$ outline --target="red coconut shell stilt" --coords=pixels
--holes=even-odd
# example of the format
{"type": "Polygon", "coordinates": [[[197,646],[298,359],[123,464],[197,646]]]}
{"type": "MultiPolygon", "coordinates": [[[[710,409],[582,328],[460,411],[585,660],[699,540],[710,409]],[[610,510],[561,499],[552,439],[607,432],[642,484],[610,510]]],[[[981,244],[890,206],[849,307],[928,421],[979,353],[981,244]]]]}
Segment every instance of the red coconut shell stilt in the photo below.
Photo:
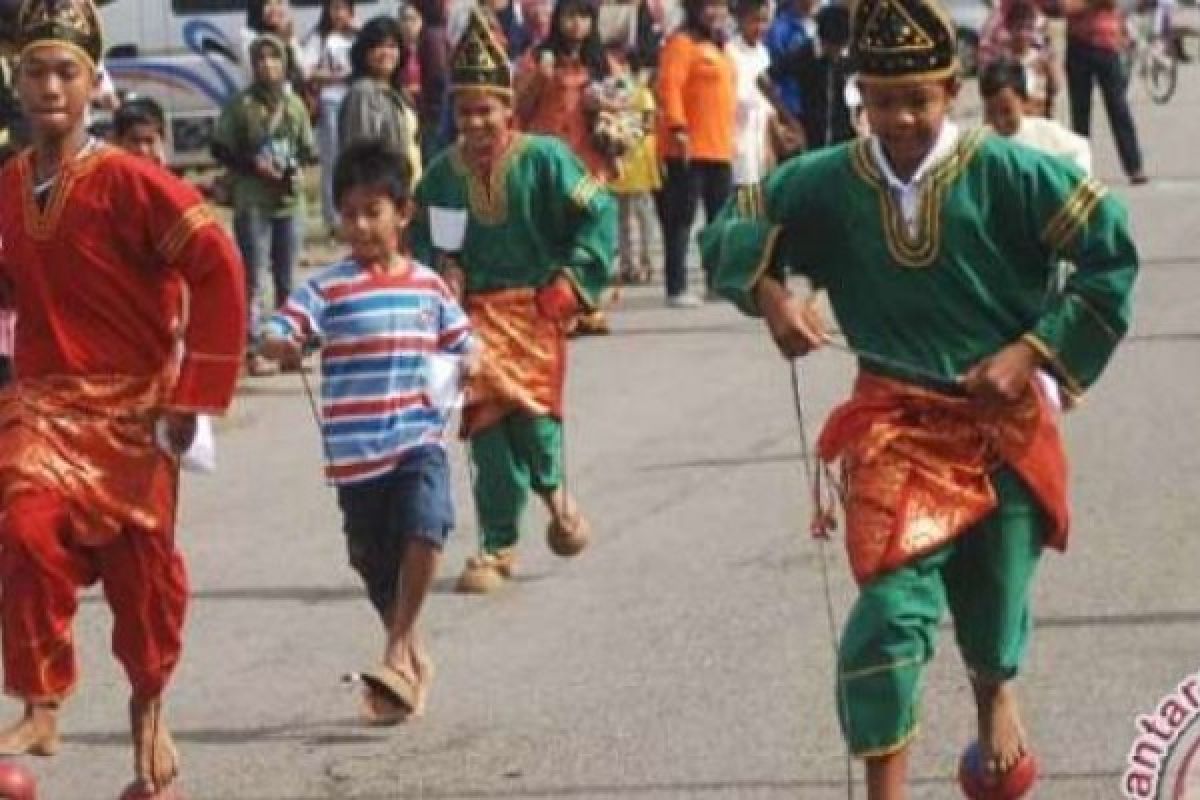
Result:
{"type": "Polygon", "coordinates": [[[36,781],[33,774],[29,769],[14,761],[0,761],[0,800],[37,800],[37,790],[36,781]]]}
{"type": "Polygon", "coordinates": [[[971,743],[964,752],[960,760],[958,778],[963,794],[970,800],[1020,800],[1031,790],[1037,779],[1037,761],[1031,753],[1024,754],[1012,768],[990,780],[985,770],[977,741],[971,743]]]}

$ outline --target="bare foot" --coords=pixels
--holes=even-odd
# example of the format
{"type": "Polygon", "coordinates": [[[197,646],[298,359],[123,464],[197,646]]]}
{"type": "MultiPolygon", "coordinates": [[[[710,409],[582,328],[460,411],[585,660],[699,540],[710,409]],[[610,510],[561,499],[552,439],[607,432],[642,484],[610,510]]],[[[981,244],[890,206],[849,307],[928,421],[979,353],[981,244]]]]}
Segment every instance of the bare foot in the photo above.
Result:
{"type": "Polygon", "coordinates": [[[909,749],[906,745],[899,750],[886,755],[867,758],[865,762],[868,800],[904,800],[908,797],[907,786],[909,749]]]}
{"type": "Polygon", "coordinates": [[[560,487],[542,496],[543,501],[554,522],[565,530],[572,530],[580,514],[577,504],[572,496],[560,487]]]}
{"type": "Polygon", "coordinates": [[[423,646],[414,647],[412,660],[416,679],[416,689],[414,706],[411,713],[412,717],[419,718],[424,716],[428,696],[436,669],[423,646]]]}
{"type": "Polygon", "coordinates": [[[972,686],[976,697],[978,720],[978,736],[981,759],[985,772],[993,777],[1002,775],[1012,769],[1027,752],[1027,737],[1021,721],[1014,688],[1011,681],[993,682],[972,678],[972,686]]]}
{"type": "Polygon", "coordinates": [[[54,756],[62,746],[57,727],[58,709],[57,704],[27,703],[22,718],[0,733],[0,755],[5,756],[34,755],[39,756],[54,756]]]}
{"type": "Polygon", "coordinates": [[[179,772],[179,756],[169,731],[163,719],[162,703],[160,697],[150,700],[131,699],[130,704],[131,730],[133,737],[136,781],[147,791],[154,792],[163,790],[175,780],[179,772]]]}

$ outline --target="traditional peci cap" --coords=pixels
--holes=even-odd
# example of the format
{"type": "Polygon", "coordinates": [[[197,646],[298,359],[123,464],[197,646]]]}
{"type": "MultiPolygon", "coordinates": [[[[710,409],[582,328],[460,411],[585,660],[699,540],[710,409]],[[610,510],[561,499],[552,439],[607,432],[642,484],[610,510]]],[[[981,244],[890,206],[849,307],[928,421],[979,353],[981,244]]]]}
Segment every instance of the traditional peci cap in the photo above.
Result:
{"type": "Polygon", "coordinates": [[[492,23],[479,6],[471,8],[466,28],[454,51],[451,62],[451,91],[456,92],[474,89],[497,93],[509,98],[513,90],[512,68],[508,60],[505,48],[496,35],[492,23]]]}
{"type": "Polygon", "coordinates": [[[103,55],[103,37],[99,16],[92,0],[24,0],[17,17],[15,29],[18,49],[22,55],[32,47],[49,44],[64,46],[74,50],[94,67],[98,65],[103,55]]]}
{"type": "Polygon", "coordinates": [[[853,11],[852,55],[859,71],[859,80],[865,82],[896,82],[916,79],[939,80],[950,77],[958,71],[957,46],[955,28],[938,0],[859,0],[853,11]]]}

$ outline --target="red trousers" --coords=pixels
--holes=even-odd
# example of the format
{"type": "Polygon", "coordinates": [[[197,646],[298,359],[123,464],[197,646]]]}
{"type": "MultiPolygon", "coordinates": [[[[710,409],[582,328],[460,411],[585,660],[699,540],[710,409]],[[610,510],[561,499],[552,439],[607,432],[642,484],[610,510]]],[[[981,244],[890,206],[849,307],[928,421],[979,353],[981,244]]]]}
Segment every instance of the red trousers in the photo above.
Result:
{"type": "Polygon", "coordinates": [[[30,701],[57,701],[69,694],[78,679],[72,624],[77,609],[79,589],[99,580],[114,617],[112,650],[126,671],[135,698],[146,699],[160,696],[180,658],[188,589],[183,557],[175,547],[171,531],[149,531],[126,528],[108,542],[97,546],[81,546],[69,520],[66,501],[53,491],[18,493],[7,505],[0,536],[0,608],[5,691],[30,701]]]}

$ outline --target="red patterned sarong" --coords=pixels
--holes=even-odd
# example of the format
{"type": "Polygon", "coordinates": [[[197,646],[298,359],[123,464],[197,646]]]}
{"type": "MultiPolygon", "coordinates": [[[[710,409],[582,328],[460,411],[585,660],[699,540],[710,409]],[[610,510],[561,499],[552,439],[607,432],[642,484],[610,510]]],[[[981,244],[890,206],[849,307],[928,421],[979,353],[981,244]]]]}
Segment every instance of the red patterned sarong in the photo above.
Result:
{"type": "Polygon", "coordinates": [[[828,464],[840,458],[845,482],[846,544],[853,573],[860,584],[939,548],[995,510],[998,501],[988,475],[1004,463],[1021,477],[1050,519],[1047,544],[1062,551],[1066,546],[1069,521],[1066,458],[1056,418],[1036,380],[1014,405],[988,408],[969,398],[942,394],[867,373],[859,373],[852,398],[832,412],[819,438],[818,456],[828,464]]]}
{"type": "Polygon", "coordinates": [[[185,568],[173,540],[177,465],[154,442],[154,428],[161,393],[155,380],[116,377],[92,378],[57,377],[19,382],[0,396],[0,488],[5,514],[0,534],[0,604],[6,691],[32,701],[64,698],[77,680],[71,627],[79,588],[101,580],[115,619],[112,648],[125,668],[136,696],[146,698],[160,694],[179,658],[187,592],[185,568]]]}
{"type": "Polygon", "coordinates": [[[466,406],[463,417],[463,435],[468,437],[489,427],[513,412],[562,417],[566,364],[566,337],[562,323],[548,318],[538,311],[535,289],[513,289],[469,295],[464,303],[475,334],[483,345],[480,373],[468,382],[466,406]]]}

